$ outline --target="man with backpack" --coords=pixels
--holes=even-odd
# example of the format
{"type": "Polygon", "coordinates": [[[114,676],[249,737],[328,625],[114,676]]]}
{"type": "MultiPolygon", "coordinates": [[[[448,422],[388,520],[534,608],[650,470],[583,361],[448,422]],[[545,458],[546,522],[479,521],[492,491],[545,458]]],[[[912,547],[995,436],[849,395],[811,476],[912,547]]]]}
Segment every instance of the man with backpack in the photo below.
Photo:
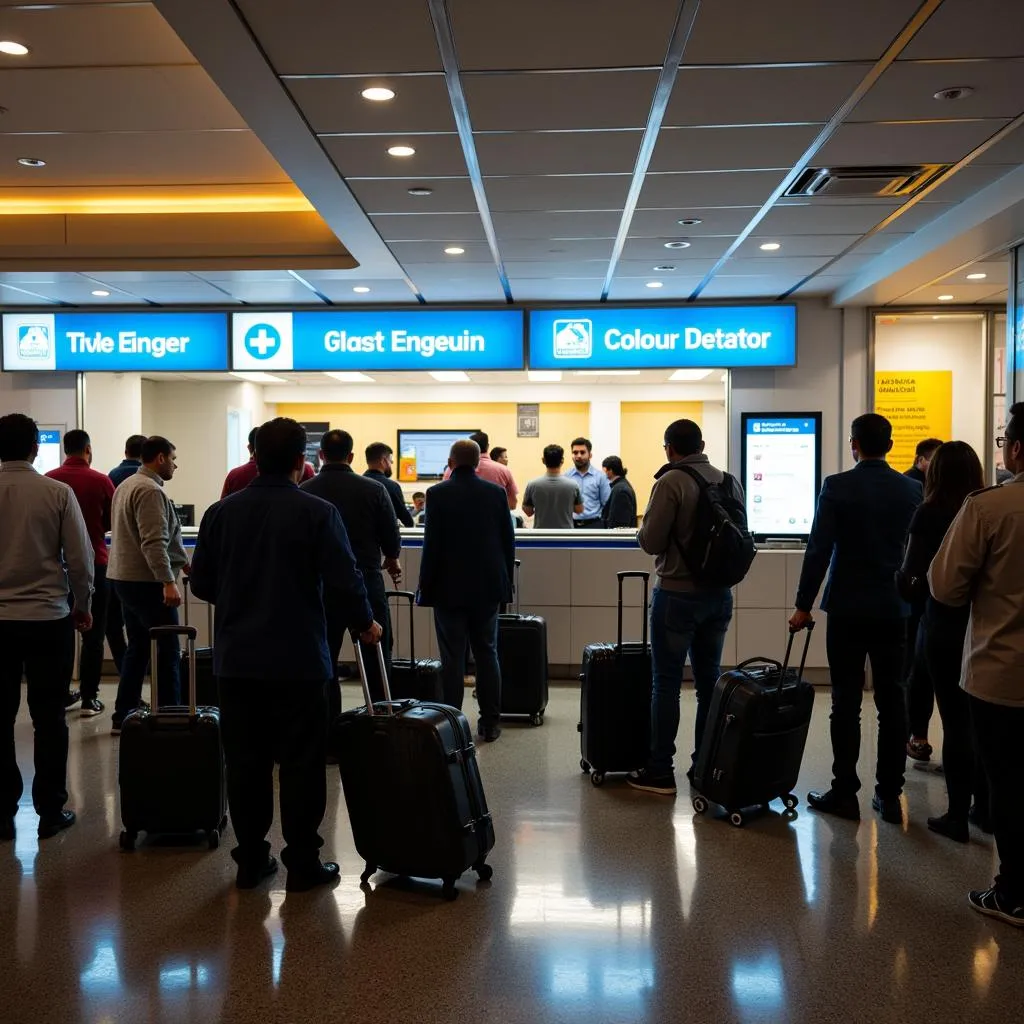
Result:
{"type": "MultiPolygon", "coordinates": [[[[699,425],[683,418],[670,424],[663,435],[667,463],[658,471],[638,537],[640,548],[654,556],[657,579],[651,605],[651,646],[653,677],[650,757],[647,766],[631,773],[628,781],[635,789],[663,795],[676,794],[673,759],[679,722],[679,701],[685,661],[689,654],[697,698],[693,762],[697,756],[707,718],[712,691],[719,676],[724,639],[732,617],[731,587],[746,575],[755,553],[753,539],[747,531],[742,487],[732,476],[710,465],[699,425]]],[[[693,766],[686,773],[692,783],[693,766]]]]}

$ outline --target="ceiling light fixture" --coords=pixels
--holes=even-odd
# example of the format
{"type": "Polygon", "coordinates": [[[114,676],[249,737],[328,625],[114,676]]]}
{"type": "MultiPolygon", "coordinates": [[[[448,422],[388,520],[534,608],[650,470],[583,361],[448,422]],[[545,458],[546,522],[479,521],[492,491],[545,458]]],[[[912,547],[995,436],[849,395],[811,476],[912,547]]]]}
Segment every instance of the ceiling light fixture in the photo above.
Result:
{"type": "Polygon", "coordinates": [[[461,255],[465,253],[465,248],[458,246],[449,246],[444,249],[445,254],[454,256],[461,255]]]}
{"type": "Polygon", "coordinates": [[[425,186],[417,186],[415,187],[410,187],[407,191],[408,195],[419,197],[425,197],[433,194],[433,189],[425,186]]]}
{"type": "Polygon", "coordinates": [[[955,297],[951,294],[943,294],[938,296],[938,301],[952,301],[955,297]]]}
{"type": "Polygon", "coordinates": [[[100,289],[96,289],[91,291],[91,294],[96,297],[107,297],[111,294],[108,290],[100,289]]]}
{"type": "Polygon", "coordinates": [[[966,275],[967,280],[971,280],[973,281],[986,279],[987,275],[986,273],[978,272],[970,273],[966,275]]]}
{"type": "Polygon", "coordinates": [[[684,240],[675,240],[673,241],[665,242],[664,247],[668,249],[683,249],[691,247],[691,242],[684,240]]]}
{"type": "Polygon", "coordinates": [[[536,383],[551,383],[560,382],[563,376],[562,371],[554,370],[528,370],[528,381],[536,383]]]}
{"type": "Polygon", "coordinates": [[[285,384],[289,383],[286,379],[269,373],[258,371],[252,372],[232,372],[231,376],[250,383],[279,384],[285,384]]]}
{"type": "Polygon", "coordinates": [[[767,251],[770,252],[779,250],[781,247],[781,243],[775,242],[767,242],[760,244],[759,248],[763,251],[767,251]]]}
{"type": "Polygon", "coordinates": [[[396,145],[388,148],[387,153],[394,157],[404,158],[414,156],[416,151],[413,147],[405,145],[396,145]]]}
{"type": "Polygon", "coordinates": [[[951,87],[940,90],[934,93],[934,99],[942,101],[953,101],[961,99],[971,95],[975,90],[969,86],[959,86],[957,87],[951,87]]]}
{"type": "Polygon", "coordinates": [[[361,94],[364,99],[374,102],[384,102],[392,100],[395,96],[395,92],[389,88],[383,87],[370,87],[362,90],[361,94]]]}
{"type": "Polygon", "coordinates": [[[663,282],[659,281],[650,281],[646,283],[646,287],[650,289],[658,289],[663,287],[663,282]]]}
{"type": "Polygon", "coordinates": [[[431,377],[440,382],[445,383],[462,383],[471,381],[469,375],[463,371],[429,371],[431,377]]]}
{"type": "Polygon", "coordinates": [[[366,286],[353,286],[353,292],[360,294],[364,294],[369,293],[371,289],[366,286]]]}
{"type": "Polygon", "coordinates": [[[696,226],[704,222],[699,218],[684,218],[678,220],[677,223],[682,226],[696,226]]]}
{"type": "Polygon", "coordinates": [[[356,371],[339,371],[335,372],[325,372],[325,375],[341,383],[374,383],[376,379],[367,374],[356,371]]]}
{"type": "Polygon", "coordinates": [[[675,271],[676,267],[673,265],[663,265],[656,265],[652,268],[658,272],[668,272],[675,271]]]}
{"type": "Polygon", "coordinates": [[[695,382],[703,380],[713,372],[711,369],[677,369],[668,378],[670,381],[695,382]]]}
{"type": "Polygon", "coordinates": [[[21,43],[9,40],[2,40],[0,43],[0,53],[15,56],[25,56],[30,52],[28,47],[21,43]]]}
{"type": "Polygon", "coordinates": [[[46,166],[46,162],[40,158],[23,157],[18,159],[18,164],[26,167],[35,168],[40,168],[46,166]]]}

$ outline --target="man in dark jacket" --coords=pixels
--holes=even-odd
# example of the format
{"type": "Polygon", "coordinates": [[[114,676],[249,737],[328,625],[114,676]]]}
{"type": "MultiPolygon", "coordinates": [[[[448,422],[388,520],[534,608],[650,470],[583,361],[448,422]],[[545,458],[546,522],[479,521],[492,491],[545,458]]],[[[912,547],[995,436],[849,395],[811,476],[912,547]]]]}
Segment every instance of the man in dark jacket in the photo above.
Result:
{"type": "MultiPolygon", "coordinates": [[[[360,571],[363,577],[374,618],[382,627],[382,643],[386,667],[389,674],[392,640],[386,587],[382,574],[382,565],[397,584],[402,575],[398,559],[401,548],[401,539],[391,500],[383,485],[374,479],[356,474],[352,469],[354,442],[349,432],[335,429],[323,434],[320,445],[321,472],[315,477],[303,483],[301,489],[322,498],[335,506],[341,515],[360,571]]],[[[327,590],[325,597],[328,641],[333,665],[337,664],[347,625],[341,608],[337,607],[331,592],[327,590]]],[[[374,699],[383,701],[383,688],[378,678],[379,672],[376,655],[371,648],[364,648],[364,657],[374,699]]],[[[336,684],[329,687],[329,717],[332,721],[340,712],[340,693],[336,684]]]]}
{"type": "Polygon", "coordinates": [[[365,448],[365,456],[368,467],[363,476],[377,481],[385,487],[392,503],[396,518],[401,525],[412,528],[414,524],[412,517],[406,505],[401,486],[392,478],[394,453],[392,448],[383,442],[374,442],[365,448]]]}
{"type": "Polygon", "coordinates": [[[273,820],[275,755],[280,759],[281,822],[286,845],[281,857],[288,869],[287,890],[301,891],[335,880],[340,872],[337,863],[321,863],[318,851],[324,842],[318,833],[326,808],[327,685],[332,676],[322,593],[330,591],[346,622],[368,645],[381,638],[341,517],[334,506],[297,488],[305,462],[306,431],[295,420],[280,418],[261,425],[254,443],[259,473],[247,487],[210,507],[203,518],[192,564],[191,582],[194,594],[216,606],[214,668],[220,686],[221,716],[231,818],[238,844],[232,854],[238,865],[236,886],[251,889],[277,868],[266,838],[273,820]]]}
{"type": "Polygon", "coordinates": [[[443,690],[446,703],[461,708],[464,694],[464,671],[467,640],[475,659],[477,695],[480,707],[479,736],[488,742],[499,738],[501,676],[497,656],[497,617],[501,605],[511,601],[516,543],[505,490],[475,475],[481,452],[476,442],[465,440],[454,443],[449,460],[452,478],[429,489],[419,584],[419,604],[433,607],[436,633],[442,661],[443,690]]]}
{"type": "Polygon", "coordinates": [[[829,575],[820,606],[828,614],[826,641],[832,688],[831,735],[834,759],[832,788],[826,792],[810,792],[808,802],[813,809],[859,820],[857,763],[860,749],[860,718],[866,659],[870,659],[879,726],[876,783],[872,805],[888,823],[903,823],[900,796],[905,781],[907,717],[903,686],[903,664],[906,620],[910,608],[899,595],[895,582],[911,517],[923,498],[921,485],[887,466],[886,456],[892,447],[892,424],[879,414],[865,414],[852,422],[850,441],[856,468],[827,478],[823,484],[802,567],[791,628],[802,629],[810,622],[813,605],[824,578],[829,575]]]}
{"type": "Polygon", "coordinates": [[[621,458],[617,456],[608,456],[602,461],[602,466],[611,487],[611,494],[602,511],[602,526],[606,529],[627,527],[637,528],[637,502],[634,490],[626,478],[627,471],[623,465],[621,458]]]}

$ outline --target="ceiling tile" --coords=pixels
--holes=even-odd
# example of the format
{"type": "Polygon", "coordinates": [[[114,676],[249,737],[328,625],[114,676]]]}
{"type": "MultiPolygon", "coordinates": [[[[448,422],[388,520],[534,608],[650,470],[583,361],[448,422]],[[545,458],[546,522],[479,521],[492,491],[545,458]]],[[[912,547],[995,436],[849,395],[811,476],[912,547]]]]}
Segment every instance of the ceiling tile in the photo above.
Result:
{"type": "Polygon", "coordinates": [[[744,258],[731,257],[719,273],[728,276],[779,277],[791,276],[795,279],[815,271],[828,261],[828,257],[818,256],[797,257],[772,256],[764,254],[760,257],[749,256],[744,258]]]}
{"type": "Polygon", "coordinates": [[[768,300],[775,299],[797,283],[799,276],[792,277],[782,276],[728,276],[718,275],[712,279],[699,295],[702,300],[731,300],[735,299],[768,300]]]}
{"type": "Polygon", "coordinates": [[[142,282],[162,282],[166,283],[177,282],[191,282],[196,280],[196,276],[192,272],[186,271],[164,270],[153,270],[119,271],[101,271],[89,272],[89,277],[97,281],[116,286],[122,286],[130,289],[136,284],[142,282]]]}
{"type": "Polygon", "coordinates": [[[465,253],[457,257],[458,263],[484,263],[493,266],[493,257],[487,243],[483,241],[470,241],[456,237],[442,241],[411,241],[390,243],[390,248],[401,264],[445,263],[451,265],[455,258],[442,252],[446,245],[457,245],[466,249],[465,253]]]}
{"type": "Polygon", "coordinates": [[[652,65],[663,63],[676,14],[676,5],[658,0],[641,0],[627,5],[618,0],[518,0],[513,6],[498,0],[448,0],[461,66],[466,69],[501,69],[574,68],[652,65]]]}
{"type": "Polygon", "coordinates": [[[196,303],[207,304],[231,304],[241,296],[225,294],[224,290],[204,281],[195,280],[191,282],[161,282],[145,283],[131,286],[134,291],[145,299],[167,305],[196,303]]]}
{"type": "Polygon", "coordinates": [[[665,238],[637,237],[630,236],[623,249],[623,259],[641,259],[651,264],[660,263],[673,264],[681,266],[690,260],[714,260],[721,256],[732,241],[731,237],[710,237],[694,238],[690,247],[682,250],[665,248],[665,242],[672,239],[670,235],[665,238]]]}
{"type": "Polygon", "coordinates": [[[359,133],[455,132],[455,125],[445,79],[439,74],[409,77],[374,76],[358,78],[310,78],[286,80],[285,84],[315,132],[359,133]],[[395,99],[385,102],[368,101],[361,96],[362,90],[373,86],[386,86],[395,93],[395,99]]]}
{"type": "Polygon", "coordinates": [[[402,213],[411,215],[425,213],[432,217],[444,213],[476,213],[477,205],[469,178],[436,179],[425,181],[419,179],[408,178],[400,179],[348,180],[348,186],[370,214],[387,213],[402,213]],[[433,189],[433,195],[426,197],[409,195],[408,188],[423,184],[433,189]]]}
{"type": "Polygon", "coordinates": [[[583,132],[476,134],[475,143],[482,170],[485,175],[525,175],[586,173],[597,174],[633,172],[642,135],[640,131],[618,132],[583,132]]]}
{"type": "Polygon", "coordinates": [[[596,302],[600,300],[603,286],[603,276],[594,278],[578,279],[510,278],[510,285],[515,301],[520,302],[560,301],[573,302],[596,302]]]}
{"type": "Polygon", "coordinates": [[[907,295],[900,297],[900,303],[913,303],[935,305],[943,305],[947,303],[939,303],[938,296],[942,294],[953,294],[952,304],[984,302],[997,290],[987,282],[973,283],[961,283],[954,285],[944,282],[939,282],[916,290],[907,295]]]}
{"type": "Polygon", "coordinates": [[[902,57],[916,59],[947,58],[1008,57],[1021,55],[1024,36],[1024,5],[1004,0],[945,0],[938,10],[915,36],[902,57]]]}
{"type": "Polygon", "coordinates": [[[699,276],[686,278],[677,277],[665,282],[665,288],[654,290],[647,288],[646,283],[651,277],[632,277],[616,275],[612,282],[608,298],[612,301],[624,301],[637,300],[651,302],[679,301],[687,299],[700,280],[699,276]]]}
{"type": "Polygon", "coordinates": [[[360,177],[402,178],[456,175],[467,175],[467,170],[461,145],[457,135],[434,135],[406,136],[398,134],[391,136],[362,136],[326,137],[320,141],[345,178],[360,177]],[[387,149],[401,145],[416,149],[412,157],[396,157],[389,154],[387,149]]]}
{"type": "Polygon", "coordinates": [[[1024,163],[1024,133],[1019,126],[1005,138],[994,145],[984,153],[978,157],[975,163],[980,164],[1003,164],[1018,165],[1024,163]]]}
{"type": "Polygon", "coordinates": [[[650,175],[646,178],[638,205],[640,209],[691,207],[710,205],[747,205],[763,203],[785,175],[785,171],[740,171],[720,174],[692,173],[650,175]]]}
{"type": "Polygon", "coordinates": [[[441,65],[427,4],[395,0],[377,0],[373,3],[360,5],[340,4],[333,0],[236,0],[247,23],[278,74],[376,74],[441,70],[441,65]]]}
{"type": "Polygon", "coordinates": [[[318,290],[334,303],[344,304],[389,303],[417,303],[416,295],[403,281],[375,281],[368,282],[371,289],[370,293],[358,294],[352,291],[354,284],[337,281],[316,281],[318,290]]]}
{"type": "Polygon", "coordinates": [[[422,295],[428,303],[492,302],[500,303],[505,301],[505,295],[496,275],[489,280],[457,281],[429,280],[414,279],[422,295]]]}
{"type": "Polygon", "coordinates": [[[829,296],[847,281],[847,277],[842,275],[820,275],[812,278],[803,285],[795,290],[793,294],[794,297],[829,296]]]}
{"type": "Polygon", "coordinates": [[[579,130],[586,129],[643,128],[646,123],[658,78],[658,72],[616,72],[513,75],[500,74],[482,75],[463,74],[462,79],[474,131],[523,131],[543,129],[579,130]]]}
{"type": "Polygon", "coordinates": [[[923,201],[917,204],[904,212],[885,229],[884,234],[887,238],[890,233],[903,233],[916,231],[950,210],[956,204],[923,201]]]}
{"type": "Polygon", "coordinates": [[[751,206],[732,208],[690,208],[639,210],[635,212],[630,227],[631,236],[661,237],[686,239],[712,235],[736,235],[748,222],[759,206],[751,206]],[[679,219],[699,219],[702,223],[695,225],[679,225],[679,219]]]}
{"type": "Polygon", "coordinates": [[[718,254],[710,258],[682,260],[668,260],[635,258],[641,255],[631,251],[628,243],[623,256],[616,268],[616,276],[642,278],[646,280],[662,280],[666,286],[681,279],[700,278],[713,267],[718,254]],[[674,266],[675,270],[655,270],[655,266],[674,266]]]}
{"type": "Polygon", "coordinates": [[[499,245],[503,258],[507,260],[523,259],[537,261],[588,260],[599,260],[607,262],[610,258],[613,244],[613,238],[571,240],[561,239],[524,239],[510,238],[499,236],[499,245]]]}
{"type": "Polygon", "coordinates": [[[409,214],[381,214],[371,215],[374,225],[385,240],[423,240],[444,241],[452,237],[470,240],[483,240],[485,236],[475,205],[472,213],[409,214]]]}
{"type": "Polygon", "coordinates": [[[548,261],[510,260],[506,258],[504,264],[508,277],[531,278],[549,277],[553,279],[566,278],[604,278],[608,267],[607,260],[548,261]]]}
{"type": "Polygon", "coordinates": [[[866,124],[847,123],[841,126],[813,160],[815,166],[841,165],[854,166],[956,162],[1002,127],[999,121],[979,122],[866,124]]]}
{"type": "Polygon", "coordinates": [[[1013,172],[1017,167],[998,164],[985,164],[973,162],[960,170],[945,183],[929,193],[924,202],[959,202],[970,197],[1007,174],[1013,172]]]}
{"type": "Polygon", "coordinates": [[[760,245],[765,242],[778,241],[782,242],[782,249],[778,251],[782,256],[808,256],[829,257],[837,254],[861,237],[857,234],[825,234],[791,235],[780,238],[759,233],[745,240],[737,250],[737,257],[761,257],[770,255],[760,251],[760,245]]]}
{"type": "MultiPolygon", "coordinates": [[[[837,233],[842,234],[865,233],[898,208],[899,204],[880,200],[861,204],[821,204],[814,202],[795,204],[776,204],[756,228],[759,235],[782,237],[791,234],[837,233]]],[[[901,234],[915,230],[947,209],[948,205],[919,203],[904,214],[893,224],[892,230],[901,234]]]]}
{"type": "Polygon", "coordinates": [[[816,0],[787,0],[783,3],[752,3],[748,0],[719,0],[701,6],[684,57],[686,64],[771,63],[802,61],[873,61],[878,59],[920,5],[918,0],[861,0],[857,4],[843,5],[823,4],[816,0]]]}
{"type": "Polygon", "coordinates": [[[826,122],[871,67],[868,63],[812,67],[711,68],[686,64],[680,70],[665,115],[664,126],[694,125],[773,124],[784,122],[826,122]]]}
{"type": "Polygon", "coordinates": [[[615,237],[621,220],[620,210],[602,211],[585,210],[560,212],[494,212],[493,221],[498,238],[504,243],[507,239],[586,239],[615,237]]]}
{"type": "Polygon", "coordinates": [[[787,171],[801,156],[820,129],[816,126],[784,127],[759,126],[738,128],[683,128],[662,130],[659,135],[650,168],[651,172],[781,168],[787,171]]]}
{"type": "Polygon", "coordinates": [[[294,280],[286,269],[272,269],[270,270],[198,270],[191,276],[226,287],[226,283],[248,283],[273,281],[282,282],[290,282],[294,280]]]}
{"type": "Polygon", "coordinates": [[[986,273],[985,285],[994,289],[1006,285],[1008,280],[1008,260],[996,260],[980,261],[958,270],[947,276],[944,280],[950,282],[961,282],[968,283],[965,275],[973,273],[986,273]]]}
{"type": "Polygon", "coordinates": [[[621,210],[630,184],[630,175],[604,176],[589,176],[541,177],[498,177],[485,179],[485,187],[491,211],[601,210],[621,210]]]}
{"type": "Polygon", "coordinates": [[[286,303],[307,304],[318,304],[322,301],[316,297],[316,293],[290,277],[288,280],[240,281],[218,281],[217,285],[236,299],[253,305],[286,303]]]}
{"type": "Polygon", "coordinates": [[[42,294],[35,291],[33,285],[25,285],[17,286],[0,283],[0,305],[9,307],[27,305],[36,305],[49,306],[54,304],[56,300],[50,299],[42,294]]]}

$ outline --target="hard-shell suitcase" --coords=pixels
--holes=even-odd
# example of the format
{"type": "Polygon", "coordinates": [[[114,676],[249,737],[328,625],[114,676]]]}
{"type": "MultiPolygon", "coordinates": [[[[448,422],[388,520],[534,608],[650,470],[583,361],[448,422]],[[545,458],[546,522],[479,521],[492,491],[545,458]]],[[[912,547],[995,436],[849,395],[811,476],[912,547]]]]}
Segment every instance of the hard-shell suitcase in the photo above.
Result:
{"type": "MultiPolygon", "coordinates": [[[[200,707],[219,707],[218,687],[213,666],[214,613],[213,606],[208,603],[207,608],[208,636],[209,642],[208,646],[194,648],[196,684],[196,704],[200,707]]],[[[187,576],[183,578],[183,603],[184,623],[187,627],[190,623],[190,591],[189,580],[187,576]]],[[[189,647],[182,651],[181,671],[183,677],[187,678],[189,659],[189,647]]]]}
{"type": "Polygon", "coordinates": [[[648,762],[650,746],[652,673],[647,614],[649,573],[645,571],[618,571],[618,639],[616,644],[601,643],[589,644],[584,648],[581,681],[581,705],[579,730],[581,734],[581,770],[589,773],[593,784],[600,787],[609,771],[626,773],[643,767],[648,762]],[[629,577],[643,580],[642,642],[623,642],[623,583],[629,577]]]}
{"type": "Polygon", "coordinates": [[[692,802],[697,813],[704,813],[712,802],[725,808],[733,825],[742,826],[745,810],[765,808],[772,800],[782,797],[787,811],[794,811],[799,801],[792,791],[796,786],[813,708],[814,687],[802,679],[813,626],[809,625],[798,670],[789,667],[795,635],[790,633],[783,662],[762,658],[749,659],[720,677],[713,692],[707,722],[695,768],[694,787],[699,794],[692,802]]]}
{"type": "Polygon", "coordinates": [[[388,592],[388,600],[396,597],[408,603],[410,648],[408,659],[393,658],[392,663],[392,674],[389,682],[392,698],[440,702],[443,697],[440,661],[431,659],[417,659],[415,653],[415,635],[414,624],[415,594],[408,591],[395,590],[388,592]]]}
{"type": "Polygon", "coordinates": [[[470,867],[486,882],[493,870],[485,861],[495,842],[492,819],[487,807],[469,723],[461,711],[443,704],[390,700],[380,647],[377,654],[388,700],[372,704],[362,650],[356,644],[356,653],[366,706],[341,714],[332,728],[332,748],[337,756],[356,849],[366,863],[361,879],[364,883],[379,869],[405,876],[442,879],[444,896],[451,901],[459,895],[454,883],[470,867]]]}
{"type": "Polygon", "coordinates": [[[189,706],[159,708],[157,696],[157,639],[162,635],[185,636],[190,653],[194,647],[197,630],[190,626],[162,626],[151,629],[151,709],[138,708],[125,717],[120,737],[118,776],[123,830],[119,838],[122,849],[133,850],[139,833],[184,834],[203,831],[210,849],[216,848],[227,822],[226,778],[218,708],[196,706],[196,681],[194,671],[188,673],[189,706]]]}
{"type": "Polygon", "coordinates": [[[516,579],[515,590],[515,613],[500,614],[498,618],[497,650],[501,674],[501,716],[526,716],[536,727],[542,724],[549,697],[547,638],[546,622],[541,616],[521,614],[519,578],[521,564],[518,558],[515,562],[516,579]]]}

